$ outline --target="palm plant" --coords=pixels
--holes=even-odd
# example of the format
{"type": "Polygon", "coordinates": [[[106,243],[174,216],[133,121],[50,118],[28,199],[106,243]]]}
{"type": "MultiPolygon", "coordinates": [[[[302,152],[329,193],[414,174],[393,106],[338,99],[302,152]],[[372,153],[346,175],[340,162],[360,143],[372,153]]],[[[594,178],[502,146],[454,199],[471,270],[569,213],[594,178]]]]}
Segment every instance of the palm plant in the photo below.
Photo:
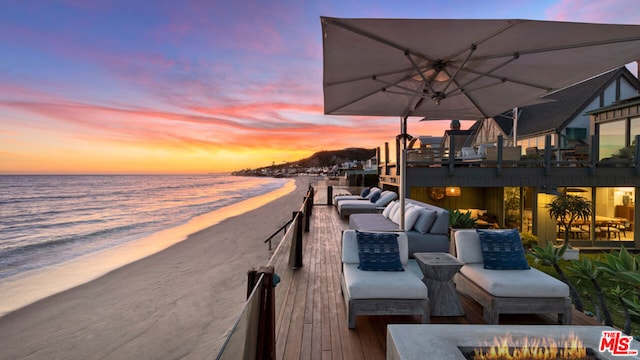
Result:
{"type": "MultiPolygon", "coordinates": [[[[631,304],[627,303],[630,293],[629,289],[622,288],[618,284],[615,288],[611,288],[607,290],[609,295],[613,297],[618,300],[619,304],[622,306],[625,317],[624,333],[628,335],[631,334],[631,326],[632,322],[631,315],[634,311],[629,308],[634,306],[631,304]]],[[[640,315],[636,313],[635,315],[640,315]]]]}
{"type": "Polygon", "coordinates": [[[620,303],[623,307],[625,314],[626,320],[625,333],[629,334],[631,325],[631,315],[640,316],[640,277],[640,255],[634,255],[628,252],[623,246],[620,251],[604,255],[604,262],[597,262],[597,267],[604,272],[611,275],[611,281],[618,284],[616,288],[611,290],[613,295],[618,298],[620,303]]]}
{"type": "Polygon", "coordinates": [[[575,288],[571,283],[559,264],[559,262],[562,258],[567,248],[566,246],[559,247],[554,247],[552,243],[548,242],[544,248],[536,245],[533,246],[533,252],[530,254],[534,257],[534,261],[543,265],[553,267],[558,274],[561,281],[568,285],[573,302],[577,311],[584,312],[584,307],[583,302],[579,294],[575,288]]]}
{"type": "Polygon", "coordinates": [[[602,275],[602,273],[599,268],[594,265],[588,257],[583,257],[579,260],[573,261],[571,266],[567,268],[578,279],[587,281],[591,283],[595,290],[598,301],[604,320],[604,324],[607,326],[613,326],[613,320],[609,309],[607,305],[604,291],[597,279],[602,275]]]}
{"type": "Polygon", "coordinates": [[[477,227],[477,220],[471,217],[471,212],[469,211],[463,213],[456,209],[449,212],[449,227],[453,229],[468,229],[477,227]]]}
{"type": "Polygon", "coordinates": [[[572,225],[578,220],[588,221],[592,214],[592,207],[590,201],[581,196],[571,195],[565,193],[557,196],[550,203],[544,206],[548,209],[550,217],[556,221],[564,230],[564,236],[563,247],[569,247],[569,233],[570,235],[572,225]]]}

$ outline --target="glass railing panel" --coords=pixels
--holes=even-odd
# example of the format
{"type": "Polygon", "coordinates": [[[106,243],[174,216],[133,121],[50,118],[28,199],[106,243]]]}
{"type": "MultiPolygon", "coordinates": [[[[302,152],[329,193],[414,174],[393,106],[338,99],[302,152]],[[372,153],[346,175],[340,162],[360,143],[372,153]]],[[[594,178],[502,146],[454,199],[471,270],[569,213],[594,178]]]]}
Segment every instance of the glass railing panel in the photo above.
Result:
{"type": "Polygon", "coordinates": [[[251,294],[247,300],[244,307],[218,355],[215,359],[222,360],[232,360],[243,359],[248,360],[255,359],[255,355],[257,345],[259,313],[260,303],[260,292],[255,290],[261,288],[264,276],[260,276],[251,294]]]}

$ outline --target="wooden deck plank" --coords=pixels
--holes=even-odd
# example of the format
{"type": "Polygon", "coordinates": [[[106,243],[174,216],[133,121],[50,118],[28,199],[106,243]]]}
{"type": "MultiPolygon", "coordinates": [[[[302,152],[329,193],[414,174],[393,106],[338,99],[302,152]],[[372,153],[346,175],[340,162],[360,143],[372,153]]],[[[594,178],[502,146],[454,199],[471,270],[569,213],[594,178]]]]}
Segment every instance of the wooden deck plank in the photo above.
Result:
{"type": "MultiPolygon", "coordinates": [[[[358,316],[356,329],[348,329],[346,315],[346,310],[340,287],[340,273],[341,269],[340,242],[342,230],[349,228],[346,219],[340,219],[334,207],[316,202],[311,220],[311,229],[304,237],[303,267],[294,271],[293,280],[286,297],[285,309],[279,320],[286,324],[278,324],[276,355],[278,359],[386,359],[386,328],[388,324],[419,324],[422,320],[416,316],[358,316]]],[[[461,295],[461,300],[466,315],[457,317],[431,317],[431,323],[447,324],[485,324],[482,314],[482,307],[469,298],[461,295]]],[[[552,315],[509,315],[501,315],[500,324],[555,324],[556,318],[552,315]]],[[[573,323],[577,325],[597,325],[594,319],[574,312],[573,323]]]]}

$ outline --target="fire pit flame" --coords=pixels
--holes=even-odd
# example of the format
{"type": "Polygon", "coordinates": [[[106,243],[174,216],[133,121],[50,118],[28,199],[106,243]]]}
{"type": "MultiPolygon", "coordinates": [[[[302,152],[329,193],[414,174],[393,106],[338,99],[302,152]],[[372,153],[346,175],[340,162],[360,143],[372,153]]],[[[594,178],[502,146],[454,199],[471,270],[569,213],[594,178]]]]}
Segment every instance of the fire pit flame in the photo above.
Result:
{"type": "Polygon", "coordinates": [[[499,338],[494,338],[493,344],[489,344],[474,349],[470,356],[471,359],[478,360],[547,360],[566,359],[571,360],[594,359],[596,357],[591,356],[580,339],[572,334],[567,338],[562,338],[557,340],[550,337],[546,338],[534,337],[514,338],[512,335],[508,334],[499,338]]]}

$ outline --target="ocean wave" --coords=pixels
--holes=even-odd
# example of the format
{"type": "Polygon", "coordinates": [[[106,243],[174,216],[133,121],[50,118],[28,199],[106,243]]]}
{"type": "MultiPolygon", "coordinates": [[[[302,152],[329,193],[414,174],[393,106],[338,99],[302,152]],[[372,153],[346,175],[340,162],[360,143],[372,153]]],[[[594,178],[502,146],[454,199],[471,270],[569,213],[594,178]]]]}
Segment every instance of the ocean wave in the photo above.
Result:
{"type": "Polygon", "coordinates": [[[0,176],[0,230],[0,278],[31,269],[66,261],[75,257],[137,239],[165,229],[181,225],[193,218],[252,197],[257,196],[282,187],[287,179],[237,177],[222,175],[126,175],[122,176],[28,176],[24,177],[0,176]]]}

